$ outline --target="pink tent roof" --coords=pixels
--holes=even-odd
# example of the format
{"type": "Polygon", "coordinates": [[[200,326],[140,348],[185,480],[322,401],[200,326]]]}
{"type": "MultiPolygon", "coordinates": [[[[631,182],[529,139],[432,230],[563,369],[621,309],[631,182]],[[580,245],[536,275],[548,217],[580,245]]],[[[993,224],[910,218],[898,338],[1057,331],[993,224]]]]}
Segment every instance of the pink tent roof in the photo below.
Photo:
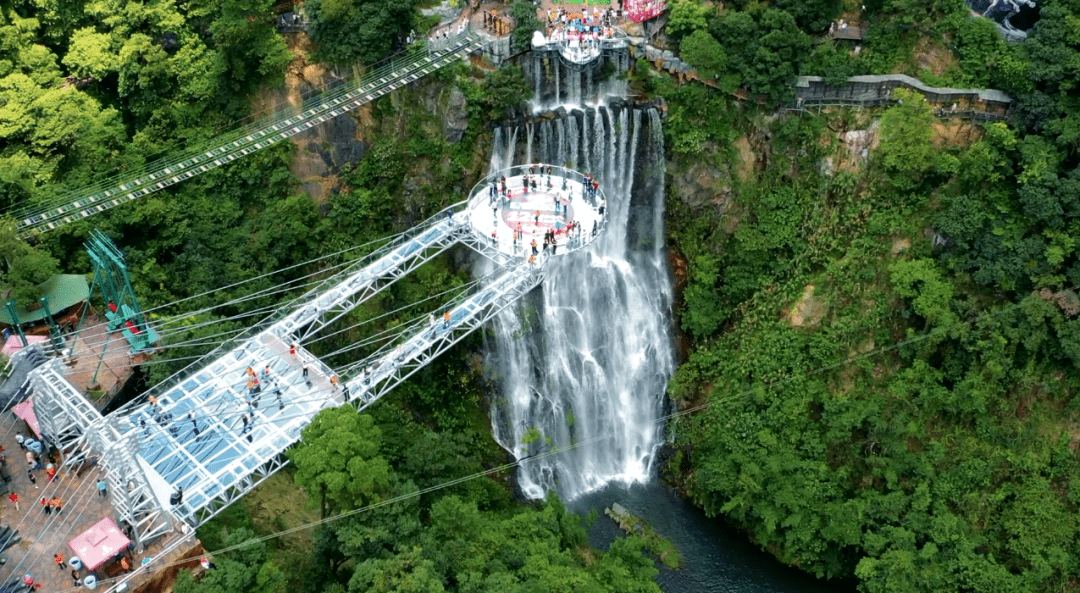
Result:
{"type": "MultiPolygon", "coordinates": [[[[5,356],[10,356],[23,348],[21,340],[17,335],[11,335],[6,341],[2,348],[2,354],[5,356]]],[[[27,343],[32,344],[47,341],[46,336],[27,335],[27,343]]]]}
{"type": "Polygon", "coordinates": [[[26,421],[30,428],[39,439],[41,438],[40,427],[32,404],[32,400],[28,399],[12,407],[12,412],[18,417],[26,421]]]}
{"type": "Polygon", "coordinates": [[[120,530],[111,518],[106,517],[86,531],[69,542],[68,546],[83,563],[87,569],[92,570],[128,547],[130,541],[120,530]]]}

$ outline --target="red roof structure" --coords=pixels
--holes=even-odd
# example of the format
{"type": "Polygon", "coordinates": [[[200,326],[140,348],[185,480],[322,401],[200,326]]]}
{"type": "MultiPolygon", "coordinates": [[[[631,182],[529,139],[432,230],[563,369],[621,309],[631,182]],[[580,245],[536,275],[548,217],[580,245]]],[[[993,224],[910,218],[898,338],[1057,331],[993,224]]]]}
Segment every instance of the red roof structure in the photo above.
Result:
{"type": "Polygon", "coordinates": [[[28,399],[12,407],[12,411],[15,416],[25,421],[38,439],[42,438],[39,424],[33,406],[32,400],[28,399]]]}
{"type": "Polygon", "coordinates": [[[92,570],[128,547],[130,541],[121,531],[111,518],[106,517],[68,543],[69,547],[82,562],[88,570],[92,570]]]}

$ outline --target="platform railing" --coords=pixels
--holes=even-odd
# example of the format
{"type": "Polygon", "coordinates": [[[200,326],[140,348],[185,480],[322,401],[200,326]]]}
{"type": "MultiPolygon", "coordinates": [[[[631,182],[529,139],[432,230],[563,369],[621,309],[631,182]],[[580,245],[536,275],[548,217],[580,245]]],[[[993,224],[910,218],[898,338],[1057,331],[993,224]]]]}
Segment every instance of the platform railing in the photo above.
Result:
{"type": "Polygon", "coordinates": [[[386,243],[359,258],[323,280],[313,288],[281,304],[276,311],[210,351],[116,410],[119,413],[127,412],[143,404],[151,396],[159,397],[194,374],[198,370],[209,365],[212,361],[245,343],[297,310],[305,303],[316,298],[328,289],[362,268],[370,265],[388,253],[405,244],[454,214],[463,210],[466,202],[462,201],[451,205],[413,227],[391,239],[386,243]]]}
{"type": "MultiPolygon", "coordinates": [[[[536,163],[515,165],[490,173],[476,183],[470,191],[468,202],[469,211],[482,207],[482,202],[489,199],[488,189],[493,181],[497,183],[501,177],[510,178],[525,175],[547,175],[546,171],[549,166],[552,171],[552,178],[565,179],[585,185],[585,174],[573,169],[561,166],[536,163]],[[531,167],[536,170],[530,172],[531,167]]],[[[569,241],[565,247],[567,253],[581,248],[589,244],[592,238],[600,235],[606,227],[607,215],[601,217],[592,232],[592,237],[583,237],[580,243],[573,243],[569,241]]],[[[606,196],[601,185],[596,194],[595,203],[589,202],[592,207],[597,208],[602,200],[606,203],[606,196]]],[[[480,242],[490,241],[488,237],[481,236],[476,230],[472,229],[473,237],[480,242]]]]}

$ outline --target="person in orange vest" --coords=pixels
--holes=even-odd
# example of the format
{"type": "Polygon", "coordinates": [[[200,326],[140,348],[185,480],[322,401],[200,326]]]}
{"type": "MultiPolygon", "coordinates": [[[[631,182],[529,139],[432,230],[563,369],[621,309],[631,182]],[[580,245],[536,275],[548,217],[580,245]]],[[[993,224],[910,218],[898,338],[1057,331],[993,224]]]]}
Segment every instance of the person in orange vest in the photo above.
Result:
{"type": "Polygon", "coordinates": [[[443,315],[444,325],[444,330],[448,328],[450,323],[451,317],[451,316],[449,311],[445,311],[443,315]]]}
{"type": "Polygon", "coordinates": [[[58,553],[54,555],[54,561],[58,567],[63,571],[66,567],[65,558],[60,554],[58,553]]]}
{"type": "Polygon", "coordinates": [[[55,513],[59,514],[62,510],[62,503],[60,497],[54,497],[49,501],[49,505],[53,508],[55,513]]]}

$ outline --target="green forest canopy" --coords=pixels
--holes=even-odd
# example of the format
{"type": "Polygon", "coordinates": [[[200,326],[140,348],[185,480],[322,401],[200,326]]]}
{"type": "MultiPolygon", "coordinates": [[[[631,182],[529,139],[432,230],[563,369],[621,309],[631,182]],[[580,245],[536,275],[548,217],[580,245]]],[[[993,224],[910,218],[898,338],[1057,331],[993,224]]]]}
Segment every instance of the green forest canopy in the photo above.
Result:
{"type": "MultiPolygon", "coordinates": [[[[880,142],[865,165],[837,170],[821,163],[845,151],[836,131],[866,129],[870,119],[848,110],[762,122],[760,114],[735,112],[724,98],[690,87],[666,89],[670,110],[665,130],[678,167],[707,161],[729,171],[736,165],[733,138],[750,132],[769,163],[744,179],[730,175],[737,222],[713,209],[676,204],[669,216],[672,244],[688,261],[680,323],[692,338],[691,353],[669,387],[678,405],[712,404],[705,412],[677,423],[682,450],[672,474],[682,476],[699,505],[746,528],[760,545],[787,562],[824,577],[856,576],[861,591],[1075,591],[1080,578],[1080,449],[1078,380],[1080,361],[1080,256],[1073,238],[1080,229],[1080,186],[1075,83],[1080,72],[1079,2],[1047,0],[1027,41],[1008,45],[986,19],[972,18],[962,2],[867,2],[868,35],[858,55],[828,41],[794,60],[794,74],[837,76],[901,71],[947,87],[1000,87],[1015,98],[1011,122],[982,125],[968,142],[946,144],[940,135],[943,125],[918,95],[898,93],[903,103],[878,114],[880,142]],[[934,73],[918,64],[916,48],[940,43],[952,55],[945,70],[934,73]],[[794,310],[821,312],[812,320],[794,321],[794,310]]],[[[676,3],[671,15],[687,57],[731,87],[742,86],[784,100],[755,70],[767,55],[747,46],[784,19],[764,16],[783,7],[748,3],[718,14],[691,1],[676,3]]]]}
{"type": "MultiPolygon", "coordinates": [[[[1043,0],[1040,21],[1023,44],[1006,44],[988,20],[971,17],[962,0],[866,2],[867,36],[859,52],[814,38],[848,6],[832,1],[765,3],[735,0],[723,12],[694,0],[674,2],[667,32],[684,57],[729,90],[745,88],[776,103],[788,99],[793,77],[905,72],[938,86],[1000,88],[1016,98],[1010,124],[984,125],[969,143],[943,146],[931,131],[940,122],[914,95],[880,115],[880,145],[863,168],[826,172],[821,165],[836,144],[832,129],[865,123],[849,112],[763,121],[766,113],[706,89],[649,78],[648,89],[667,98],[666,141],[676,169],[691,162],[731,170],[735,138],[752,135],[769,162],[730,183],[740,218],[732,230],[716,209],[670,203],[671,244],[689,263],[679,313],[692,348],[669,389],[678,405],[710,403],[708,410],[680,422],[675,472],[701,507],[736,522],[778,558],[819,575],[857,577],[862,591],[1075,591],[1080,580],[1077,366],[1080,361],[1078,171],[1080,48],[1077,0],[1043,0]],[[810,284],[823,314],[819,321],[793,328],[788,314],[810,284]],[[950,55],[944,68],[929,70],[917,58],[928,44],[950,55]]],[[[256,89],[279,82],[292,55],[272,25],[271,2],[47,2],[20,0],[0,10],[0,208],[38,202],[211,136],[249,114],[256,89]]],[[[484,117],[504,115],[527,87],[513,68],[483,80],[463,66],[443,81],[461,86],[469,100],[470,131],[456,147],[442,142],[432,115],[381,101],[372,110],[385,124],[358,166],[342,172],[343,190],[320,207],[303,194],[288,169],[291,146],[279,146],[48,236],[32,246],[0,231],[5,287],[22,291],[59,271],[86,272],[80,241],[91,225],[122,239],[143,305],[153,307],[395,232],[449,202],[483,164],[473,149],[484,117]]],[[[275,544],[217,562],[227,567],[199,582],[178,582],[180,592],[420,590],[655,590],[652,564],[641,559],[642,542],[622,539],[599,559],[581,551],[580,523],[552,500],[539,510],[512,505],[505,484],[493,478],[319,532],[310,565],[275,544]]],[[[385,401],[358,446],[368,467],[386,468],[386,478],[311,495],[337,509],[417,489],[498,463],[501,453],[486,430],[481,384],[465,362],[469,342],[385,401]]],[[[307,4],[320,57],[338,63],[371,62],[398,48],[414,18],[413,3],[325,1],[307,4]]],[[[463,281],[465,273],[443,258],[357,315],[399,308],[437,287],[463,281]]],[[[250,539],[256,527],[234,517],[200,534],[209,545],[250,539]]],[[[267,280],[190,302],[193,308],[266,288],[267,280]]]]}

